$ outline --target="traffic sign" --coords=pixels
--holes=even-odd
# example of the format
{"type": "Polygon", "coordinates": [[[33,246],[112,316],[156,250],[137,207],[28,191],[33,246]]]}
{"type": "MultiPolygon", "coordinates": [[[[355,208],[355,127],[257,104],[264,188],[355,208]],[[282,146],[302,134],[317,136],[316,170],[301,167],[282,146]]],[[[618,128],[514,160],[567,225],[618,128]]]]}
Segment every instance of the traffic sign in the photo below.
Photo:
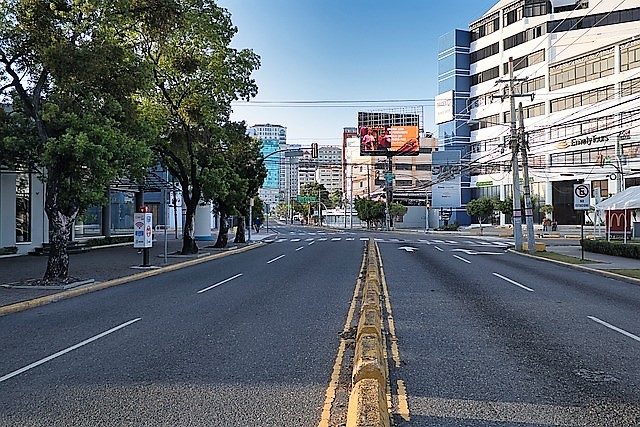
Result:
{"type": "Polygon", "coordinates": [[[590,210],[590,186],[587,184],[574,184],[574,210],[590,210]]]}
{"type": "Polygon", "coordinates": [[[313,196],[309,197],[303,196],[299,196],[298,195],[297,200],[299,203],[314,202],[317,200],[316,197],[313,196]]]}

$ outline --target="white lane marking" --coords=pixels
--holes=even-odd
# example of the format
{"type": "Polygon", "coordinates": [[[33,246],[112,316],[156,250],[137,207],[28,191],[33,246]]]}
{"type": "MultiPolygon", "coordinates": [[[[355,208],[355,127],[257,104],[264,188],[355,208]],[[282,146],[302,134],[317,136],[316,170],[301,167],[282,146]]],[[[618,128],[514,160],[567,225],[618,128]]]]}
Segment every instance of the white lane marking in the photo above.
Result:
{"type": "Polygon", "coordinates": [[[451,244],[457,244],[460,242],[449,240],[447,240],[446,243],[451,244]]]}
{"type": "Polygon", "coordinates": [[[443,249],[439,248],[441,247],[435,246],[434,247],[435,249],[441,252],[443,252],[443,249]]]}
{"type": "Polygon", "coordinates": [[[370,238],[362,237],[361,236],[360,241],[368,241],[369,239],[370,238]]]}
{"type": "Polygon", "coordinates": [[[298,242],[302,240],[299,238],[294,238],[296,239],[292,239],[289,241],[294,242],[298,242]]]}
{"type": "Polygon", "coordinates": [[[267,264],[269,264],[278,260],[284,257],[285,257],[284,253],[283,255],[281,255],[267,262],[267,264]]]}
{"type": "Polygon", "coordinates": [[[534,292],[534,290],[525,286],[506,277],[494,272],[493,275],[502,279],[519,287],[525,290],[530,292],[534,292]]]}
{"type": "Polygon", "coordinates": [[[354,238],[347,238],[344,240],[349,241],[354,241],[354,238]]]}
{"type": "Polygon", "coordinates": [[[308,238],[304,240],[308,242],[308,241],[312,241],[315,239],[313,238],[308,238]]]}
{"type": "Polygon", "coordinates": [[[287,241],[287,239],[279,238],[281,239],[278,239],[274,242],[278,243],[281,243],[287,241]]]}
{"type": "Polygon", "coordinates": [[[606,327],[622,334],[639,342],[640,342],[640,337],[637,336],[631,333],[624,330],[592,316],[588,316],[588,318],[606,327]]]}
{"type": "Polygon", "coordinates": [[[374,241],[379,242],[383,242],[386,240],[382,238],[374,238],[374,241]]]}
{"type": "Polygon", "coordinates": [[[197,291],[198,294],[205,292],[221,285],[239,277],[243,275],[244,274],[240,273],[226,279],[206,288],[197,291]]]}
{"type": "Polygon", "coordinates": [[[308,244],[309,246],[314,244],[315,242],[315,240],[313,240],[309,243],[308,244]]]}
{"type": "Polygon", "coordinates": [[[440,240],[433,239],[432,241],[435,243],[437,243],[441,244],[445,243],[444,241],[440,240]]]}
{"type": "Polygon", "coordinates": [[[81,347],[128,326],[142,319],[140,318],[136,318],[97,335],[51,355],[17,370],[0,377],[0,383],[38,366],[81,347]]]}
{"type": "Polygon", "coordinates": [[[423,243],[431,244],[429,243],[432,243],[428,240],[422,239],[418,239],[418,242],[423,243]]]}
{"type": "Polygon", "coordinates": [[[470,264],[471,263],[468,259],[467,261],[466,259],[456,255],[453,255],[453,257],[458,259],[466,263],[470,264]]]}
{"type": "Polygon", "coordinates": [[[299,251],[303,249],[305,247],[300,247],[295,250],[298,251],[299,251]]]}
{"type": "Polygon", "coordinates": [[[318,239],[318,241],[325,241],[328,239],[326,238],[322,238],[318,239]]]}
{"type": "Polygon", "coordinates": [[[340,238],[332,238],[331,241],[339,241],[342,239],[340,238]]]}

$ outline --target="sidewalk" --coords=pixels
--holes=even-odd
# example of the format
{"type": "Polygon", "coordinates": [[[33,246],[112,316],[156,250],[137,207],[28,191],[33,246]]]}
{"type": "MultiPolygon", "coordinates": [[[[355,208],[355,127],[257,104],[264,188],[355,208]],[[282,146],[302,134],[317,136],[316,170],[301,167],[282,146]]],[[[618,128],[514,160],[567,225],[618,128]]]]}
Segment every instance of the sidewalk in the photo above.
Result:
{"type": "MultiPolygon", "coordinates": [[[[69,255],[69,276],[83,280],[92,279],[96,282],[103,282],[133,275],[148,270],[139,268],[143,262],[142,253],[138,253],[138,249],[133,248],[132,243],[128,243],[105,247],[96,247],[86,252],[69,255]]],[[[0,307],[61,292],[61,289],[20,289],[1,286],[31,279],[39,279],[43,277],[46,269],[48,256],[0,256],[0,307]]],[[[269,234],[261,230],[259,234],[252,233],[252,243],[238,244],[233,243],[234,235],[230,233],[227,248],[223,249],[216,249],[206,246],[212,246],[216,241],[198,241],[199,254],[186,256],[174,255],[168,255],[166,264],[164,256],[164,234],[158,234],[150,251],[149,264],[156,267],[163,267],[177,264],[207,255],[231,251],[235,248],[245,247],[266,238],[269,234]]],[[[167,254],[171,254],[180,250],[183,242],[171,233],[167,237],[167,254]]]]}

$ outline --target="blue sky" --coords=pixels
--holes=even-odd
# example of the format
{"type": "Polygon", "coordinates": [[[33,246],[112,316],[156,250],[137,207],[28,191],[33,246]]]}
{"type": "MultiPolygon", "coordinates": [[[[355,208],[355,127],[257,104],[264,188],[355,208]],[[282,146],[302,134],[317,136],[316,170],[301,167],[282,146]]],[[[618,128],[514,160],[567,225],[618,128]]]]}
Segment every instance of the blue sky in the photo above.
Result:
{"type": "MultiPolygon", "coordinates": [[[[437,92],[437,46],[439,36],[458,28],[467,29],[470,22],[477,19],[494,5],[495,1],[476,0],[440,1],[422,0],[250,0],[218,0],[219,4],[230,12],[239,32],[232,43],[235,48],[249,48],[261,56],[261,68],[253,74],[260,91],[254,101],[348,101],[433,99],[437,92]]],[[[259,123],[280,124],[288,128],[288,142],[308,146],[313,142],[323,145],[340,145],[342,128],[356,125],[358,111],[383,110],[387,106],[418,105],[417,101],[397,104],[373,104],[359,103],[355,106],[299,105],[288,107],[270,105],[250,106],[234,105],[233,120],[246,120],[248,125],[259,123]]],[[[425,129],[435,132],[433,103],[424,103],[425,129]]]]}

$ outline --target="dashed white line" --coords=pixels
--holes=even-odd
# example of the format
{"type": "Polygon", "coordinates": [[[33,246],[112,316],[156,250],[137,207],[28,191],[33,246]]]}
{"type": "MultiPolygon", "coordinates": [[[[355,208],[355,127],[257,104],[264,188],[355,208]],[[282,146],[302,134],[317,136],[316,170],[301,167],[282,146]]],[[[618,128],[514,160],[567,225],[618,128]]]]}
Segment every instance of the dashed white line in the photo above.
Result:
{"type": "Polygon", "coordinates": [[[196,292],[199,294],[205,292],[214,288],[230,281],[239,277],[243,275],[244,274],[240,273],[226,279],[213,285],[203,289],[202,289],[196,292]]]}
{"type": "Polygon", "coordinates": [[[269,261],[267,261],[267,264],[273,263],[274,262],[284,257],[285,257],[284,253],[283,255],[281,255],[269,261]]]}
{"type": "Polygon", "coordinates": [[[360,241],[368,241],[369,239],[370,238],[362,237],[361,236],[360,241]]]}
{"type": "Polygon", "coordinates": [[[344,240],[349,241],[354,241],[354,238],[347,238],[344,240]]]}
{"type": "Polygon", "coordinates": [[[342,239],[340,238],[332,238],[331,241],[339,241],[342,239]]]}
{"type": "Polygon", "coordinates": [[[326,238],[322,238],[318,239],[318,241],[325,241],[328,239],[326,238]]]}
{"type": "Polygon", "coordinates": [[[309,243],[308,244],[309,246],[314,244],[315,242],[315,240],[313,240],[309,243]]]}
{"type": "Polygon", "coordinates": [[[593,316],[588,316],[589,319],[602,325],[608,328],[624,335],[639,342],[640,342],[640,337],[637,336],[620,328],[617,327],[606,322],[593,316]]]}
{"type": "Polygon", "coordinates": [[[519,287],[525,290],[530,292],[534,292],[534,290],[523,285],[506,277],[494,272],[493,275],[502,279],[519,287]]]}
{"type": "Polygon", "coordinates": [[[294,238],[296,239],[292,239],[289,241],[294,242],[298,242],[302,240],[299,238],[294,238]]]}
{"type": "Polygon", "coordinates": [[[300,247],[295,250],[295,251],[299,251],[303,249],[305,247],[300,247]]]}
{"type": "Polygon", "coordinates": [[[435,249],[441,252],[443,252],[443,249],[437,246],[434,246],[435,249]]]}
{"type": "Polygon", "coordinates": [[[0,383],[38,366],[81,347],[126,327],[142,319],[140,318],[136,318],[131,320],[113,328],[92,337],[79,343],[44,358],[12,372],[0,377],[0,383]]]}
{"type": "Polygon", "coordinates": [[[453,257],[458,259],[466,263],[470,264],[471,262],[468,260],[457,255],[453,255],[453,257]]]}

